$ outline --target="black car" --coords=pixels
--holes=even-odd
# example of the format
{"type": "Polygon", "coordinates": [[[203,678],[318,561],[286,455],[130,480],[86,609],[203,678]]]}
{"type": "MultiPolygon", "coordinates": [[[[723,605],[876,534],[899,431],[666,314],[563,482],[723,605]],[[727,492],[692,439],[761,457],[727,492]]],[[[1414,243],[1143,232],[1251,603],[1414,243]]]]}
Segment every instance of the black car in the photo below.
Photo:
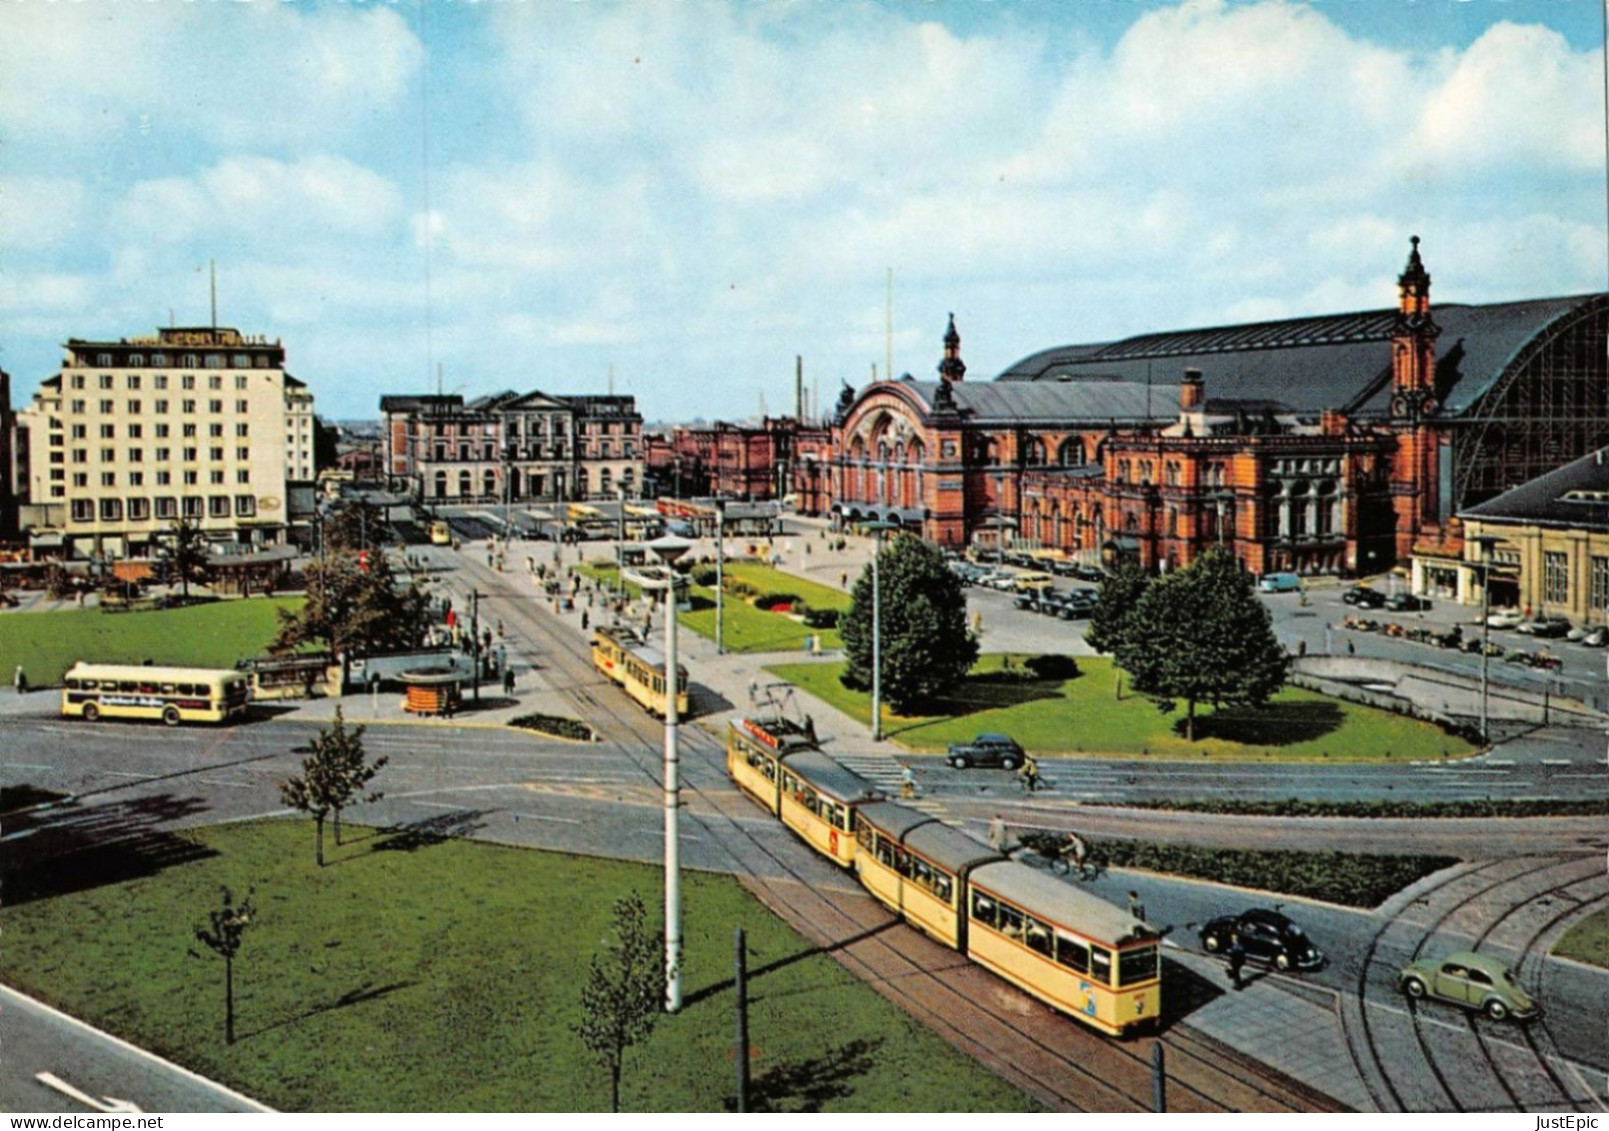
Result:
{"type": "Polygon", "coordinates": [[[978,734],[971,743],[951,743],[946,758],[950,765],[962,769],[972,766],[996,766],[1012,771],[1023,763],[1025,752],[1018,743],[1007,735],[994,733],[978,734]]]}
{"type": "Polygon", "coordinates": [[[1200,940],[1204,949],[1212,953],[1227,952],[1237,938],[1248,961],[1272,966],[1280,970],[1316,970],[1324,965],[1324,956],[1310,941],[1301,927],[1279,912],[1271,909],[1253,908],[1239,915],[1215,918],[1201,927],[1200,940]]]}
{"type": "Polygon", "coordinates": [[[1355,586],[1342,595],[1342,599],[1344,603],[1362,608],[1378,609],[1384,607],[1387,601],[1386,595],[1376,590],[1363,586],[1355,586]]]}
{"type": "Polygon", "coordinates": [[[1423,611],[1431,609],[1432,605],[1431,600],[1406,592],[1391,595],[1386,602],[1385,607],[1392,611],[1423,611]]]}

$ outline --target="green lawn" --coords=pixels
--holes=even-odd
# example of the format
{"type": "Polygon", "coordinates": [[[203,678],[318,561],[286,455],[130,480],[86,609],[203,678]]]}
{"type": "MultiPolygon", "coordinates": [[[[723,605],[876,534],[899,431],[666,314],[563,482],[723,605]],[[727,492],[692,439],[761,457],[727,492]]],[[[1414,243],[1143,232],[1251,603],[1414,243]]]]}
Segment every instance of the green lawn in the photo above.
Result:
{"type": "MultiPolygon", "coordinates": [[[[1187,742],[1177,728],[1184,715],[1183,706],[1164,716],[1149,700],[1126,691],[1116,698],[1116,671],[1108,657],[1077,657],[1082,675],[1070,681],[1001,680],[1002,654],[986,654],[951,698],[951,713],[920,717],[885,716],[885,733],[916,751],[936,750],[984,731],[1009,732],[1031,752],[1177,758],[1221,757],[1239,761],[1333,760],[1338,761],[1404,761],[1467,755],[1473,747],[1427,723],[1294,688],[1286,688],[1262,711],[1198,710],[1198,741],[1187,742]]],[[[849,691],[838,682],[839,664],[774,665],[769,670],[857,719],[870,721],[870,694],[849,691]]],[[[1018,668],[1026,656],[1012,657],[1018,668]]]]}
{"type": "Polygon", "coordinates": [[[8,679],[21,663],[32,686],[54,686],[74,662],[140,663],[148,658],[158,664],[229,668],[242,658],[261,655],[278,630],[277,609],[298,607],[302,598],[257,598],[142,612],[106,613],[94,608],[34,613],[0,613],[0,667],[8,679]]]}
{"type": "MultiPolygon", "coordinates": [[[[86,886],[79,868],[63,894],[7,884],[35,898],[7,906],[0,979],[283,1110],[563,1111],[607,1108],[607,1078],[587,1057],[574,1031],[585,970],[607,931],[613,900],[635,891],[656,908],[663,874],[655,867],[432,837],[390,838],[355,829],[322,870],[313,866],[312,825],[302,820],[244,823],[152,839],[147,876],[86,886]],[[223,965],[192,937],[223,886],[255,889],[256,916],[236,963],[237,1043],[223,1042],[223,965]]],[[[621,1099],[625,1110],[720,1111],[733,1094],[731,974],[734,928],[748,931],[752,1074],[758,1104],[777,1110],[1027,1110],[1032,1101],[948,1046],[780,922],[729,877],[687,872],[683,891],[686,938],[685,1008],[662,1020],[646,1046],[628,1052],[621,1099]]],[[[117,866],[130,873],[125,848],[117,866]]]]}
{"type": "MultiPolygon", "coordinates": [[[[723,607],[724,626],[723,643],[728,652],[756,653],[806,650],[810,636],[819,636],[822,649],[836,649],[842,646],[837,630],[812,628],[786,614],[763,610],[729,592],[723,607]]],[[[850,594],[755,563],[728,562],[725,571],[729,579],[737,579],[754,587],[760,595],[788,593],[801,598],[813,608],[848,610],[850,594]]],[[[692,610],[681,614],[678,623],[713,641],[715,634],[715,588],[694,585],[691,591],[692,610]]],[[[580,566],[582,572],[612,587],[615,583],[614,564],[593,560],[580,566]]],[[[627,590],[635,597],[639,590],[628,581],[627,590]]]]}
{"type": "Polygon", "coordinates": [[[1570,929],[1553,948],[1554,954],[1603,967],[1609,967],[1609,908],[1593,914],[1570,929]]]}

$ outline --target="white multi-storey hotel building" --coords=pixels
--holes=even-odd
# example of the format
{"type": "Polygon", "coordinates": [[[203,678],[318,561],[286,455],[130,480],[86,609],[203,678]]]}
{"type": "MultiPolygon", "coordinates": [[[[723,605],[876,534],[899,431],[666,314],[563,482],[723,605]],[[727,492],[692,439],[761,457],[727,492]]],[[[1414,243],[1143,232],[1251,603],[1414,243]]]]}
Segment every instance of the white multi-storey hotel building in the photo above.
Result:
{"type": "Polygon", "coordinates": [[[26,445],[27,496],[22,515],[38,546],[59,533],[65,556],[139,557],[152,552],[154,537],[168,532],[181,517],[212,538],[266,546],[284,540],[292,485],[311,482],[315,477],[313,397],[304,383],[284,371],[285,352],[281,342],[220,327],[160,329],[155,336],[108,341],[69,340],[60,373],[44,381],[32,404],[17,414],[26,445]]]}

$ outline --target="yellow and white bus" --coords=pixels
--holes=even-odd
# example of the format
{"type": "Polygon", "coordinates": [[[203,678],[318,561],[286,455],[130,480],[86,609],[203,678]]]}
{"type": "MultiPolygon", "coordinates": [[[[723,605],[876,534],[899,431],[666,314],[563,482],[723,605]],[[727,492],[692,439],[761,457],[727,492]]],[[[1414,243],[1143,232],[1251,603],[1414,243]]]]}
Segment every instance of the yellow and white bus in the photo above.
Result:
{"type": "Polygon", "coordinates": [[[160,720],[170,727],[185,722],[223,722],[245,713],[249,698],[249,675],[233,670],[79,663],[66,673],[62,693],[62,715],[92,722],[105,718],[160,720]]]}

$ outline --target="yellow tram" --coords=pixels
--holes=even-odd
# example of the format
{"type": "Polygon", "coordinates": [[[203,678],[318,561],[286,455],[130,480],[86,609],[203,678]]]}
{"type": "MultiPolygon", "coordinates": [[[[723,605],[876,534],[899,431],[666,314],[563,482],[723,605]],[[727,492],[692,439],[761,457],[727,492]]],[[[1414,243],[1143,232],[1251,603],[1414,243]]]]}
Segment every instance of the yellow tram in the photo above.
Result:
{"type": "Polygon", "coordinates": [[[599,627],[594,630],[592,641],[592,662],[597,670],[618,684],[625,685],[625,657],[629,649],[643,645],[642,637],[632,629],[620,627],[599,627]]]}
{"type": "Polygon", "coordinates": [[[855,859],[856,814],[861,807],[883,797],[874,784],[819,751],[812,729],[784,719],[767,720],[733,719],[728,729],[728,772],[741,788],[819,852],[848,869],[855,859]]]}
{"type": "Polygon", "coordinates": [[[963,890],[971,870],[983,864],[1001,862],[1005,857],[969,836],[928,815],[891,802],[863,806],[858,815],[856,871],[862,884],[873,896],[927,934],[955,949],[964,950],[965,924],[963,890]]]}
{"type": "Polygon", "coordinates": [[[1016,861],[926,814],[884,799],[871,783],[820,752],[812,728],[781,720],[733,719],[728,728],[727,769],[736,784],[822,854],[853,871],[870,894],[910,924],[1059,1011],[1105,1033],[1119,1036],[1158,1023],[1161,1009],[1160,936],[1148,923],[1069,883],[1016,861]]]}
{"type": "Polygon", "coordinates": [[[1150,925],[1099,898],[1046,874],[1013,861],[980,865],[969,875],[964,951],[969,958],[1064,1013],[1107,1034],[1122,1035],[1139,1026],[1155,1026],[1162,1005],[1158,934],[1150,925]]]}
{"type": "MultiPolygon", "coordinates": [[[[665,715],[665,662],[663,653],[647,644],[635,630],[622,627],[600,627],[594,631],[592,642],[592,659],[595,668],[621,686],[635,700],[658,718],[665,715]]],[[[686,718],[689,710],[688,675],[685,665],[677,664],[677,709],[679,717],[686,718]]]]}

